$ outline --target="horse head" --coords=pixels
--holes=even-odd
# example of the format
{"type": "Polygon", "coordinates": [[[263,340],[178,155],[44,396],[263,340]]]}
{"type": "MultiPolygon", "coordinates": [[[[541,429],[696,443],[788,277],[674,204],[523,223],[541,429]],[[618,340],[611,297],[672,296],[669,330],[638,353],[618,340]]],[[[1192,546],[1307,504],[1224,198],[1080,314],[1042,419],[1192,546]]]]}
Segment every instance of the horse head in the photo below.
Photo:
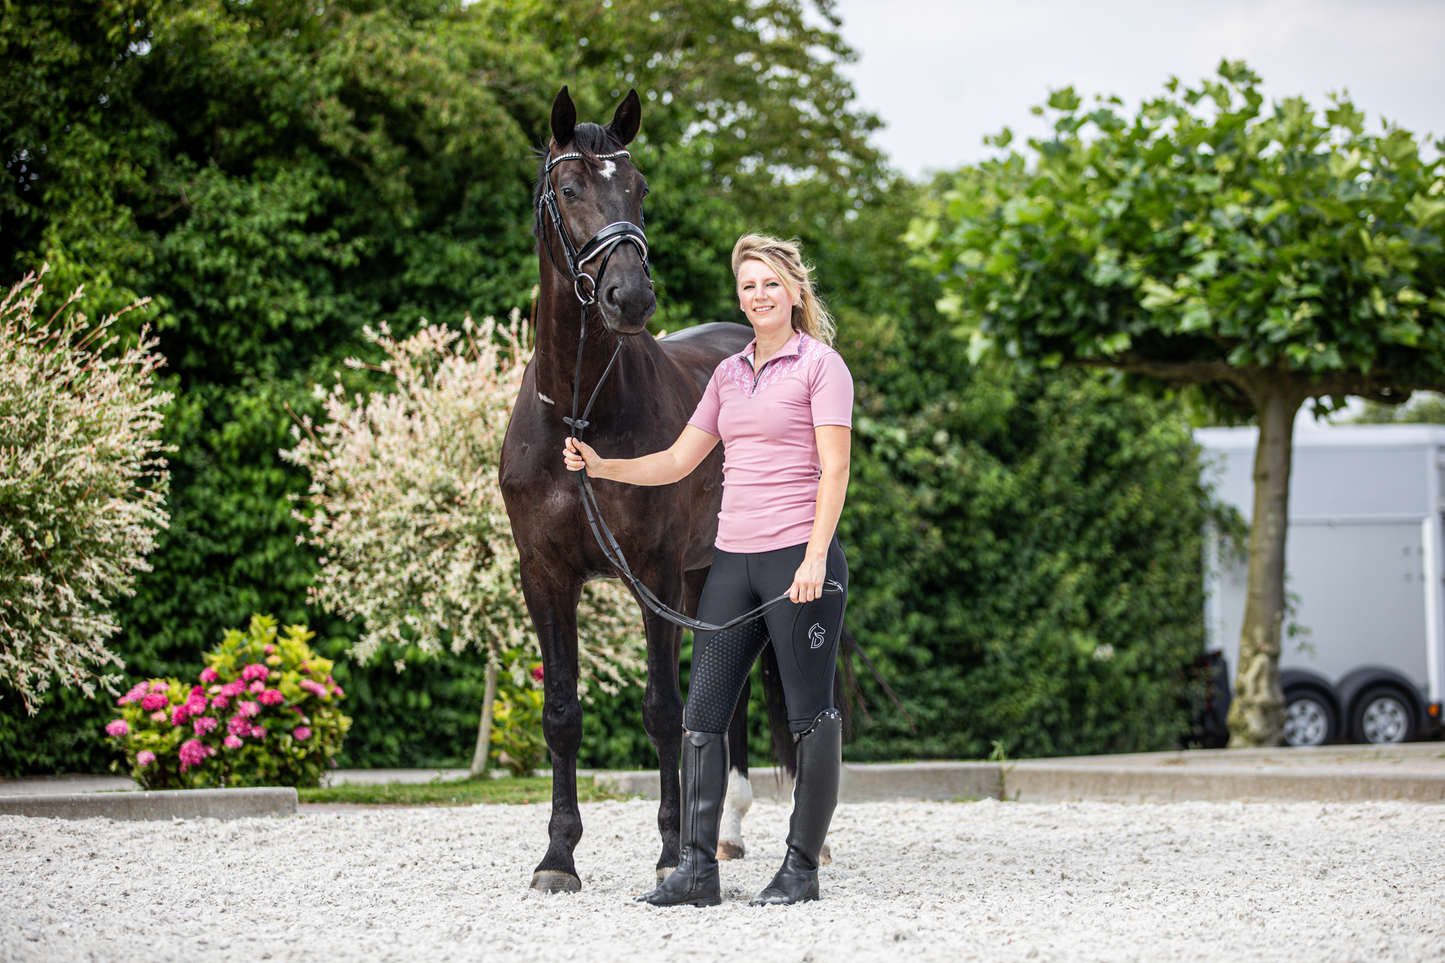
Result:
{"type": "Polygon", "coordinates": [[[657,305],[649,272],[641,206],[648,186],[625,149],[640,130],[641,106],[635,90],[629,91],[607,126],[576,122],[576,110],[565,85],[554,101],[551,117],[551,138],[537,188],[538,236],[556,270],[566,275],[581,302],[595,301],[603,321],[617,334],[636,334],[644,330],[657,305]]]}

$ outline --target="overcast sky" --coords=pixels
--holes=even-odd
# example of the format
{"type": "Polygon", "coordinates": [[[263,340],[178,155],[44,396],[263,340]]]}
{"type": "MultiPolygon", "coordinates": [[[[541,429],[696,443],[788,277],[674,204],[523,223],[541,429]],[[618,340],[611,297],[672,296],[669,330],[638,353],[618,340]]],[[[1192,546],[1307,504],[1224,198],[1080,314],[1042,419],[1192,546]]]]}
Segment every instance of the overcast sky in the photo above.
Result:
{"type": "Polygon", "coordinates": [[[1167,0],[835,0],[845,37],[861,58],[844,70],[855,83],[861,106],[877,114],[888,126],[875,137],[896,168],[916,178],[928,170],[951,169],[990,155],[980,139],[1006,125],[1025,135],[1044,130],[1028,108],[1045,100],[1049,90],[1071,85],[1091,100],[1095,93],[1117,94],[1131,106],[1159,92],[1170,74],[1190,83],[1212,74],[1221,58],[1244,59],[1264,78],[1266,95],[1272,99],[1302,94],[1314,105],[1324,107],[1327,93],[1347,88],[1374,128],[1382,115],[1416,132],[1445,136],[1445,0],[1215,0],[1205,4],[1167,0]]]}

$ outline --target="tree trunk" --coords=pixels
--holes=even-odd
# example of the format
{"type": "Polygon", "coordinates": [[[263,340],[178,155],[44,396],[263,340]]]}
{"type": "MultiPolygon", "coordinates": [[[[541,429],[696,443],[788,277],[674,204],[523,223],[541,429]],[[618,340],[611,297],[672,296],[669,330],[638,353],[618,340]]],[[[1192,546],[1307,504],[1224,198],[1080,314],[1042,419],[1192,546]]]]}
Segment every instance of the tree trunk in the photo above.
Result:
{"type": "Polygon", "coordinates": [[[485,773],[490,747],[490,739],[493,717],[493,706],[496,698],[497,684],[497,664],[493,661],[489,661],[486,669],[484,695],[477,740],[469,775],[473,778],[481,777],[485,773]]]}
{"type": "Polygon", "coordinates": [[[1247,600],[1241,632],[1233,700],[1229,709],[1230,748],[1277,746],[1281,741],[1284,719],[1284,700],[1279,673],[1282,622],[1285,616],[1285,562],[1293,424],[1304,397],[1287,379],[1271,379],[1253,386],[1251,392],[1258,414],[1259,434],[1254,467],[1254,506],[1249,542],[1247,600]]]}

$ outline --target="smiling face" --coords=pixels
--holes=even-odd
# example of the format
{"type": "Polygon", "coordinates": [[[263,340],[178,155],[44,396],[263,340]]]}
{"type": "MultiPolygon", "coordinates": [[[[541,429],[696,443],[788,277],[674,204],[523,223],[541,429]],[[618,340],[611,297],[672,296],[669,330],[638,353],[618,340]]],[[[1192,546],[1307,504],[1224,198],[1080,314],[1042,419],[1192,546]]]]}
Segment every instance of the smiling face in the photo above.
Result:
{"type": "Polygon", "coordinates": [[[739,265],[736,281],[740,307],[760,339],[775,337],[784,332],[791,336],[794,298],[776,272],[761,260],[749,259],[739,265]]]}

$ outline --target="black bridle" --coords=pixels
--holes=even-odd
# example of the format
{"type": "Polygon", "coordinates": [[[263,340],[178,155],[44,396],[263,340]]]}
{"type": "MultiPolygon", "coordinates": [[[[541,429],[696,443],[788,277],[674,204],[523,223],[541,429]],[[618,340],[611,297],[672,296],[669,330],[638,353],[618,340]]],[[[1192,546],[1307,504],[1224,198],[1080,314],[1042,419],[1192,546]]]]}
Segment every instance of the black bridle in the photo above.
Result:
{"type": "MultiPolygon", "coordinates": [[[[554,167],[566,160],[587,160],[586,156],[575,151],[552,158],[549,151],[543,173],[543,190],[539,198],[539,221],[544,210],[561,242],[575,293],[580,304],[580,327],[571,416],[562,418],[569,427],[571,437],[580,441],[597,395],[619,356],[625,336],[619,335],[617,346],[579,417],[580,385],[590,309],[595,304],[611,256],[623,242],[636,246],[651,283],[648,243],[642,227],[629,221],[612,222],[593,235],[580,249],[575,246],[563,220],[550,176],[554,167]],[[600,256],[602,260],[595,275],[588,275],[583,267],[600,256]],[[584,281],[590,283],[590,291],[584,292],[584,281]]],[[[721,625],[703,622],[670,608],[633,574],[621,548],[602,516],[586,468],[575,473],[587,521],[605,557],[628,581],[644,604],[662,618],[693,631],[722,631],[753,620],[791,598],[785,593],[721,625]]],[[[632,156],[625,149],[592,156],[602,160],[632,156]]],[[[829,593],[843,592],[841,584],[828,578],[822,591],[829,593]]],[[[544,231],[542,241],[555,271],[557,266],[544,231]]]]}

